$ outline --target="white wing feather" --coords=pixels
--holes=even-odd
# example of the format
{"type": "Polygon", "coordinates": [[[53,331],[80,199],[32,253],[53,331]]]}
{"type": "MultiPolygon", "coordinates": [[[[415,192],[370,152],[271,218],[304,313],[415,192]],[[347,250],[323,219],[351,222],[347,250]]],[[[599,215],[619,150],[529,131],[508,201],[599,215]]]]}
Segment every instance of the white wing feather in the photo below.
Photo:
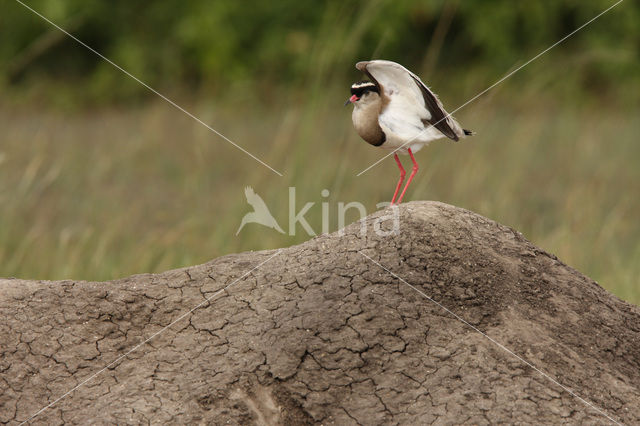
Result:
{"type": "Polygon", "coordinates": [[[384,88],[385,94],[389,97],[396,107],[404,107],[409,106],[411,110],[416,111],[418,117],[422,119],[431,119],[431,115],[427,108],[421,91],[412,77],[417,78],[414,74],[399,64],[390,61],[380,60],[366,62],[366,69],[377,81],[384,88]],[[416,108],[417,105],[422,108],[416,108]]]}
{"type": "Polygon", "coordinates": [[[426,142],[445,136],[456,140],[464,134],[460,126],[452,117],[448,116],[437,96],[413,73],[397,63],[384,60],[373,60],[356,64],[357,68],[366,73],[375,80],[389,100],[389,103],[380,115],[379,120],[380,125],[394,133],[397,137],[406,141],[412,139],[418,142],[426,142]]]}

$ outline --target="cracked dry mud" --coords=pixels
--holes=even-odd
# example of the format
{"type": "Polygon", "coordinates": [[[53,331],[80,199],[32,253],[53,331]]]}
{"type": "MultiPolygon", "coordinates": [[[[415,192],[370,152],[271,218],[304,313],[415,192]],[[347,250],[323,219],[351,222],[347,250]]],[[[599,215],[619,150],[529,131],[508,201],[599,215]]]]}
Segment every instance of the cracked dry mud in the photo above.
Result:
{"type": "MultiPolygon", "coordinates": [[[[145,423],[256,424],[367,424],[610,423],[600,410],[617,421],[634,425],[640,423],[640,309],[614,297],[588,278],[526,241],[519,233],[466,210],[434,202],[414,202],[400,206],[400,235],[379,238],[371,228],[384,211],[366,218],[367,236],[360,236],[360,222],[348,226],[344,235],[323,235],[298,246],[287,248],[250,274],[32,419],[33,424],[145,423]],[[361,251],[570,389],[598,409],[592,408],[363,256],[361,251]]],[[[199,266],[105,282],[0,280],[0,422],[14,424],[25,420],[176,319],[277,252],[265,251],[229,255],[199,266]]]]}

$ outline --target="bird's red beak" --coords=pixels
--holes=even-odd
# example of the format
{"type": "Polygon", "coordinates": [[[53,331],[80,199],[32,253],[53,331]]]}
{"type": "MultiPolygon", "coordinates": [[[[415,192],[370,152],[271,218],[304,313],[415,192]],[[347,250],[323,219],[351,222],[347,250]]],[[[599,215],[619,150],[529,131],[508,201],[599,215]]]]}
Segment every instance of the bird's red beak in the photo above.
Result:
{"type": "Polygon", "coordinates": [[[349,105],[348,104],[356,102],[356,101],[360,99],[354,94],[345,102],[345,106],[349,105]]]}

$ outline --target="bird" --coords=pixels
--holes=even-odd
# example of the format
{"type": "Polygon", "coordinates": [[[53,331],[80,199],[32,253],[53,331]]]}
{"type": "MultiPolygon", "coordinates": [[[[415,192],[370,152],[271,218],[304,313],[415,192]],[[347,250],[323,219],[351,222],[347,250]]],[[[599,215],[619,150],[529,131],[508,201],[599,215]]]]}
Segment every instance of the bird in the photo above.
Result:
{"type": "Polygon", "coordinates": [[[360,61],[354,66],[370,79],[354,83],[351,87],[351,97],[345,102],[345,106],[353,105],[352,119],[355,130],[363,140],[374,146],[392,150],[400,172],[400,177],[390,204],[400,204],[410,184],[419,168],[413,154],[434,140],[446,137],[454,141],[476,133],[463,128],[451,115],[447,113],[439,99],[418,76],[398,63],[386,60],[360,61]],[[408,154],[413,162],[412,171],[402,192],[398,195],[406,174],[397,153],[408,154]]]}
{"type": "Polygon", "coordinates": [[[254,211],[245,214],[241,221],[241,223],[236,233],[236,236],[247,223],[258,223],[262,225],[276,230],[281,233],[285,233],[270,212],[263,199],[254,191],[252,187],[248,186],[245,189],[245,196],[248,203],[253,207],[254,211]]]}

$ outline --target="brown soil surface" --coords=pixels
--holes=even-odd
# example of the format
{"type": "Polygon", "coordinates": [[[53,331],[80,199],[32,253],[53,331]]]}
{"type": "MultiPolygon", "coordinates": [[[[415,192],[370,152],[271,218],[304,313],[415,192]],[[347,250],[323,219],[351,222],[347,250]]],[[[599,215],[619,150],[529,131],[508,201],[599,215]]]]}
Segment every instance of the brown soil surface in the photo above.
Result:
{"type": "Polygon", "coordinates": [[[12,424],[25,421],[47,405],[55,403],[30,420],[35,424],[79,423],[162,424],[365,424],[612,423],[640,424],[640,309],[616,298],[588,278],[526,241],[518,232],[468,211],[436,202],[413,202],[400,206],[400,234],[378,237],[372,228],[384,211],[366,218],[367,236],[360,236],[360,222],[348,226],[345,233],[325,235],[287,249],[229,255],[195,267],[104,282],[0,280],[0,422],[12,424]]]}

